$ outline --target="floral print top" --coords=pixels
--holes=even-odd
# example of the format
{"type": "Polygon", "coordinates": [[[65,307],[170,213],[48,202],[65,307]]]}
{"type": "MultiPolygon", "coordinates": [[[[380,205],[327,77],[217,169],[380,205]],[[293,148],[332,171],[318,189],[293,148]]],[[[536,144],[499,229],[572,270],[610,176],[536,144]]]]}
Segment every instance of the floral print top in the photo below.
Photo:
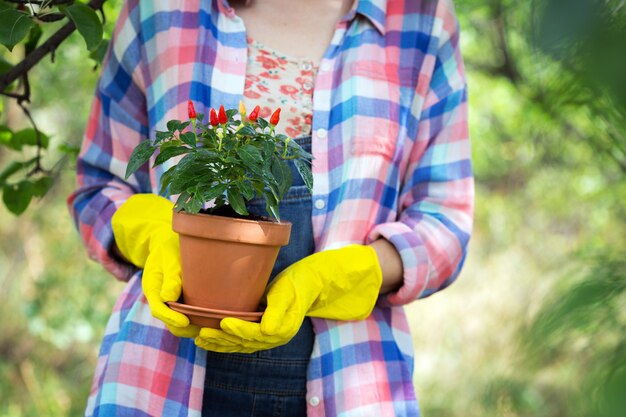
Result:
{"type": "Polygon", "coordinates": [[[312,119],[313,91],[317,68],[313,61],[307,58],[288,56],[272,49],[259,42],[247,37],[248,57],[243,102],[250,111],[257,105],[262,106],[258,116],[268,119],[273,111],[278,107],[282,107],[280,123],[276,127],[277,133],[282,133],[294,138],[311,134],[312,119]]]}

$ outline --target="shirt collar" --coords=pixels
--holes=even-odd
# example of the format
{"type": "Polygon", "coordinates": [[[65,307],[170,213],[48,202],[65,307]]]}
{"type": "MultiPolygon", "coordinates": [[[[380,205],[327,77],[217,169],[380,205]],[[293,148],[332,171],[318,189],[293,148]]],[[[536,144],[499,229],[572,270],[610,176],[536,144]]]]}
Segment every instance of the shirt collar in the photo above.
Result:
{"type": "Polygon", "coordinates": [[[385,34],[385,22],[387,7],[387,0],[355,0],[356,7],[353,7],[357,14],[361,15],[368,19],[373,26],[383,35],[385,34]]]}

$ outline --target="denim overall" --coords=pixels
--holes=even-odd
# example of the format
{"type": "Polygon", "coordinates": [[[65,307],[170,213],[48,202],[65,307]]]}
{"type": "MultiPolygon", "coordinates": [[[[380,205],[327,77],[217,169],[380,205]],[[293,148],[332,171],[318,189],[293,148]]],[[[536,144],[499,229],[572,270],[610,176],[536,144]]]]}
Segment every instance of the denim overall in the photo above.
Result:
{"type": "MultiPolygon", "coordinates": [[[[306,373],[315,336],[310,319],[306,317],[297,335],[288,344],[272,349],[249,354],[226,354],[208,351],[207,356],[202,415],[206,417],[269,417],[306,416],[306,373]]],[[[304,184],[293,163],[289,161],[293,176],[293,184],[279,204],[281,220],[291,221],[292,226],[289,244],[280,250],[277,261],[270,276],[270,280],[289,265],[313,253],[314,244],[311,220],[311,195],[304,184]]],[[[247,204],[251,214],[266,215],[264,199],[254,199],[247,204]]],[[[311,153],[311,136],[295,139],[307,152],[311,153]]]]}

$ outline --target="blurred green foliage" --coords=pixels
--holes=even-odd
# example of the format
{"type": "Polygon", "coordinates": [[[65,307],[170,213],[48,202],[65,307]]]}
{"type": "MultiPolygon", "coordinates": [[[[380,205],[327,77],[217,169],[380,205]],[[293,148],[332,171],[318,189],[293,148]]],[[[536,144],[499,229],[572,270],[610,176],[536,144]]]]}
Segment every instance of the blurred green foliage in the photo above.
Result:
{"type": "MultiPolygon", "coordinates": [[[[470,124],[477,191],[475,231],[466,267],[459,281],[441,293],[408,307],[416,345],[416,386],[424,417],[617,417],[625,408],[622,394],[626,385],[626,357],[624,337],[626,326],[626,143],[624,61],[623,53],[626,5],[614,0],[535,0],[521,3],[512,0],[456,0],[462,31],[462,45],[470,86],[470,124]]],[[[0,208],[0,295],[0,317],[9,317],[0,323],[0,416],[80,416],[84,407],[104,326],[121,285],[88,260],[63,204],[73,185],[72,167],[67,165],[48,195],[17,220],[0,208]]],[[[76,33],[56,54],[56,65],[44,61],[33,77],[33,114],[50,138],[50,161],[58,161],[55,149],[66,142],[70,148],[80,143],[96,78],[82,38],[76,33]]],[[[118,2],[107,2],[107,32],[111,30],[118,2]]],[[[19,130],[27,126],[13,112],[4,113],[19,130]]],[[[24,159],[32,156],[26,147],[20,151],[24,159]]],[[[7,162],[7,155],[0,152],[0,165],[7,162]]]]}
{"type": "MultiPolygon", "coordinates": [[[[526,3],[503,0],[458,0],[457,7],[463,30],[463,50],[470,80],[470,109],[477,191],[475,252],[485,258],[522,251],[522,271],[517,274],[525,280],[502,295],[501,304],[519,302],[513,322],[501,320],[486,337],[499,338],[498,330],[512,329],[504,351],[492,351],[488,342],[472,341],[500,358],[494,362],[487,352],[472,369],[475,373],[463,380],[471,386],[445,380],[431,383],[423,402],[425,416],[534,416],[618,417],[626,411],[626,349],[624,339],[626,327],[626,94],[626,54],[622,53],[626,38],[626,12],[623,2],[607,0],[534,0],[526,3]]],[[[492,269],[480,270],[480,276],[493,275],[492,269]]]]}
{"type": "MultiPolygon", "coordinates": [[[[103,40],[104,26],[96,11],[105,0],[93,0],[88,3],[74,0],[43,1],[15,0],[8,1],[0,0],[0,96],[12,98],[12,104],[21,109],[31,126],[18,131],[8,124],[16,117],[0,117],[0,148],[3,153],[8,152],[10,163],[4,163],[0,158],[0,191],[4,205],[13,214],[19,216],[27,209],[33,199],[41,198],[49,191],[58,173],[57,169],[64,161],[59,159],[46,166],[42,160],[48,155],[49,137],[39,129],[38,122],[31,114],[28,104],[31,100],[31,75],[30,68],[34,65],[41,70],[40,60],[48,55],[53,61],[57,50],[63,47],[63,42],[72,31],[83,38],[91,59],[100,63],[109,41],[103,40]],[[21,151],[27,147],[27,157],[10,151],[21,151]]],[[[76,155],[75,148],[65,145],[55,147],[56,154],[76,155]]],[[[0,116],[4,113],[4,106],[0,103],[0,116]]],[[[76,47],[76,42],[70,42],[67,47],[76,47]]],[[[103,20],[105,11],[101,9],[103,20]]]]}

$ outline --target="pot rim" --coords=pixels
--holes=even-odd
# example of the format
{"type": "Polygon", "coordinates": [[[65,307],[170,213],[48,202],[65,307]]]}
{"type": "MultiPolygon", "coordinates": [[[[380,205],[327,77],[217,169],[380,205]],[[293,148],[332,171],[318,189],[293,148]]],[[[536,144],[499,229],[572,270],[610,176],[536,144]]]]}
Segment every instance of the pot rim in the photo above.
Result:
{"type": "Polygon", "coordinates": [[[261,317],[265,311],[242,311],[206,308],[177,302],[165,302],[169,307],[177,311],[182,312],[194,313],[200,315],[220,315],[226,317],[232,317],[236,316],[245,317],[261,317]]]}
{"type": "Polygon", "coordinates": [[[287,221],[277,222],[273,221],[244,219],[210,214],[178,212],[173,210],[172,228],[177,234],[201,238],[273,246],[283,246],[288,244],[292,223],[287,221]]]}

